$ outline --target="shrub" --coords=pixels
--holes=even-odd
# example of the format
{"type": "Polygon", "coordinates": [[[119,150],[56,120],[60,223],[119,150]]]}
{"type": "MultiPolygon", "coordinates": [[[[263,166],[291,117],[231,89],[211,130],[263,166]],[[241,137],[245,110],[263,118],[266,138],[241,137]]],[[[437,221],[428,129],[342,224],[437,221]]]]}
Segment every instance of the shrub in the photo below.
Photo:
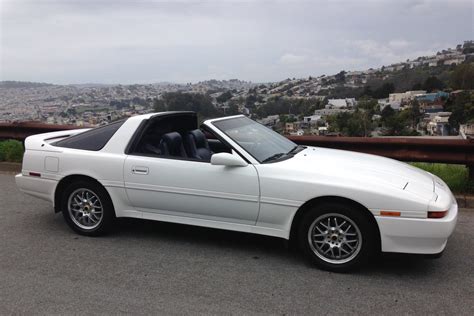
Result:
{"type": "Polygon", "coordinates": [[[21,162],[23,157],[24,149],[22,143],[18,141],[14,140],[7,140],[5,141],[1,141],[0,144],[0,161],[17,162],[21,162]]]}

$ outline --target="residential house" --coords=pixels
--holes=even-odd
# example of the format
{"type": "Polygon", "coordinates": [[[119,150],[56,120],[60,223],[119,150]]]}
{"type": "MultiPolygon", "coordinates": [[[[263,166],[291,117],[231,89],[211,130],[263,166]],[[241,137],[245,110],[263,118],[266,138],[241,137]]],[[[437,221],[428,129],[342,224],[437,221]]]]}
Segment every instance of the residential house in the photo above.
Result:
{"type": "Polygon", "coordinates": [[[328,109],[336,109],[347,108],[351,108],[355,107],[357,103],[355,99],[356,98],[347,98],[343,99],[330,99],[328,100],[328,104],[325,106],[327,110],[328,109]]]}
{"type": "Polygon", "coordinates": [[[324,117],[335,115],[345,112],[351,112],[355,111],[351,109],[339,108],[332,109],[330,108],[327,108],[323,109],[315,110],[314,115],[324,117]]]}
{"type": "Polygon", "coordinates": [[[435,115],[434,115],[429,123],[428,122],[427,129],[428,133],[433,136],[448,136],[449,134],[449,118],[451,114],[451,112],[440,112],[435,115]]]}
{"type": "Polygon", "coordinates": [[[311,125],[318,124],[316,123],[322,119],[322,116],[320,115],[312,115],[310,116],[304,116],[303,121],[304,124],[311,125]]]}
{"type": "Polygon", "coordinates": [[[285,123],[285,127],[284,132],[286,134],[291,134],[295,132],[295,124],[293,123],[285,123]]]}
{"type": "Polygon", "coordinates": [[[260,123],[266,126],[270,127],[275,125],[280,122],[280,120],[279,115],[272,115],[268,116],[257,121],[260,123]]]}
{"type": "Polygon", "coordinates": [[[389,102],[397,102],[401,103],[409,101],[413,99],[416,95],[425,94],[426,94],[426,91],[424,90],[414,90],[412,91],[408,91],[401,93],[393,93],[389,94],[389,102]]]}
{"type": "Polygon", "coordinates": [[[474,124],[461,124],[460,127],[460,135],[464,138],[474,138],[474,124]]]}

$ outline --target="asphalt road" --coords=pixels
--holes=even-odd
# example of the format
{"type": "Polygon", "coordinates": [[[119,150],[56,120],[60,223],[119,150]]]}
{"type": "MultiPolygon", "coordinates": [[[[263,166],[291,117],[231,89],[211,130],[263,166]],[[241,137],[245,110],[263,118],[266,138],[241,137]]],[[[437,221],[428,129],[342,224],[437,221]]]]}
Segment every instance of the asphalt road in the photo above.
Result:
{"type": "Polygon", "coordinates": [[[120,220],[116,232],[106,237],[89,238],[76,235],[66,226],[61,215],[53,213],[51,205],[43,201],[24,195],[17,190],[12,175],[0,175],[0,314],[260,314],[305,315],[328,314],[470,314],[474,314],[474,211],[461,212],[457,227],[442,258],[434,260],[402,255],[383,256],[379,261],[356,273],[338,274],[321,271],[308,264],[305,259],[293,251],[288,250],[280,239],[254,235],[171,224],[134,220],[120,220]]]}

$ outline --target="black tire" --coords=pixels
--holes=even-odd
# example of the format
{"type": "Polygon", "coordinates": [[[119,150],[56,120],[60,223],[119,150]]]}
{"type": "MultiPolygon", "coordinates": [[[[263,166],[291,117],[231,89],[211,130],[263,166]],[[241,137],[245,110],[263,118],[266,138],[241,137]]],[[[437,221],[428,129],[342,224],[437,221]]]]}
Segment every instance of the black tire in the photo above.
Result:
{"type": "Polygon", "coordinates": [[[378,237],[376,228],[369,219],[365,211],[359,207],[344,203],[336,202],[327,202],[316,205],[304,214],[299,224],[298,231],[298,244],[308,259],[317,266],[322,269],[337,272],[344,272],[351,271],[367,263],[372,255],[376,253],[376,249],[378,237]],[[339,258],[331,258],[331,252],[337,256],[339,254],[339,258]],[[338,223],[342,228],[336,229],[338,223]],[[329,226],[329,229],[325,229],[323,225],[329,226]],[[328,218],[331,224],[325,223],[328,218]],[[329,251],[326,255],[322,253],[329,251]],[[343,227],[341,222],[345,222],[343,227]],[[348,247],[352,246],[355,250],[348,247]],[[349,252],[349,255],[343,252],[349,252]],[[348,232],[344,232],[347,228],[348,232]]]}
{"type": "MultiPolygon", "coordinates": [[[[61,194],[60,207],[64,218],[69,227],[77,233],[86,236],[98,236],[109,232],[115,219],[115,213],[112,201],[108,193],[103,186],[93,181],[83,180],[78,180],[66,186],[66,187],[61,194]],[[85,220],[81,223],[82,219],[75,219],[73,214],[77,212],[69,210],[70,199],[83,191],[88,192],[87,196],[96,195],[99,201],[100,208],[94,208],[95,214],[101,214],[99,221],[97,215],[94,215],[93,219],[97,221],[97,223],[88,228],[86,227],[87,221],[85,220]],[[101,208],[102,213],[98,213],[101,208]]],[[[77,215],[80,217],[85,216],[83,212],[78,212],[83,216],[77,215]]],[[[88,219],[90,223],[92,221],[88,219]]]]}

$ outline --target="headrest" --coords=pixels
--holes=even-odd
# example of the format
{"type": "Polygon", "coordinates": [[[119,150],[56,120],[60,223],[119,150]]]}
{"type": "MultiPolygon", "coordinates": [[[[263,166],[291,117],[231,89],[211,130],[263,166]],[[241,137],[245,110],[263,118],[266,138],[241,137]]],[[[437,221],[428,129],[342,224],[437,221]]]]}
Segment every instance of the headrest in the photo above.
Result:
{"type": "Polygon", "coordinates": [[[206,138],[204,134],[200,129],[196,129],[189,132],[189,133],[194,139],[197,148],[198,147],[207,147],[207,143],[206,138]]]}
{"type": "Polygon", "coordinates": [[[182,139],[181,135],[177,132],[169,132],[171,133],[164,134],[162,137],[162,139],[169,147],[174,148],[179,148],[182,144],[182,139]]]}

